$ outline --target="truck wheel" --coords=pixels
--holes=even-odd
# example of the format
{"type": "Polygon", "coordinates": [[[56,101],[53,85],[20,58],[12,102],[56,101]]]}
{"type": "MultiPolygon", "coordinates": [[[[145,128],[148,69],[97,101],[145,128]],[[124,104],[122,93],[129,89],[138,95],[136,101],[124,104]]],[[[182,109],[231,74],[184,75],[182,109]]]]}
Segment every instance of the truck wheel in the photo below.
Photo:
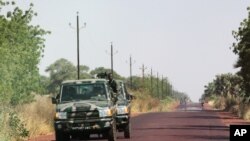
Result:
{"type": "Polygon", "coordinates": [[[112,125],[108,132],[108,141],[117,141],[117,137],[116,126],[116,121],[114,117],[112,125]]]}
{"type": "Polygon", "coordinates": [[[126,138],[130,138],[131,128],[131,123],[130,122],[125,126],[124,131],[124,137],[126,138]]]}
{"type": "Polygon", "coordinates": [[[70,141],[70,137],[68,133],[65,133],[61,131],[55,131],[55,133],[56,141],[70,141]]]}

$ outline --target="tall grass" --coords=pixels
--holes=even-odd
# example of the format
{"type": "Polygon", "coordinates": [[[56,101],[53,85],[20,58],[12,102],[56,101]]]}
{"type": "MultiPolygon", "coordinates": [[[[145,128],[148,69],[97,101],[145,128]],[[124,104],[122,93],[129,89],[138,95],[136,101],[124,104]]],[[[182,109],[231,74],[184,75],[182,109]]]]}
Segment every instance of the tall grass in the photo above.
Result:
{"type": "Polygon", "coordinates": [[[26,127],[29,131],[29,136],[31,137],[35,137],[35,136],[47,134],[53,132],[53,118],[55,114],[55,111],[54,106],[51,102],[51,100],[49,96],[44,96],[36,95],[35,97],[35,101],[29,104],[22,105],[17,107],[16,110],[17,110],[20,117],[26,124],[26,127]]]}
{"type": "Polygon", "coordinates": [[[213,97],[213,98],[210,102],[209,100],[210,105],[217,109],[228,111],[236,115],[241,118],[245,119],[246,120],[250,120],[250,104],[248,103],[243,102],[243,99],[240,97],[234,97],[230,95],[228,96],[221,96],[213,97]]]}
{"type": "Polygon", "coordinates": [[[154,112],[169,111],[173,109],[173,104],[174,106],[176,102],[171,98],[169,97],[165,98],[167,99],[161,100],[160,100],[151,96],[148,91],[137,90],[139,91],[133,91],[133,95],[135,96],[135,99],[132,100],[132,112],[138,113],[139,112],[154,112]]]}

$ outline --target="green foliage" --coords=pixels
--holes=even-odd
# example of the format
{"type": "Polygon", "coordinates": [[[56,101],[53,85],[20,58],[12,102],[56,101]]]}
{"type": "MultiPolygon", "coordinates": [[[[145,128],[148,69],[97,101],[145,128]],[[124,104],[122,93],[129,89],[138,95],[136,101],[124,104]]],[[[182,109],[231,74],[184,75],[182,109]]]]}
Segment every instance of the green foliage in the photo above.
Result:
{"type": "MultiPolygon", "coordinates": [[[[59,91],[59,87],[61,83],[65,80],[68,80],[77,79],[77,67],[71,62],[63,58],[60,59],[55,61],[54,63],[47,67],[46,72],[49,72],[49,76],[50,74],[49,80],[45,80],[45,77],[44,80],[41,84],[42,87],[46,87],[49,93],[56,93],[59,91]]],[[[84,65],[80,65],[80,79],[92,78],[88,72],[89,70],[89,67],[84,65]]]]}
{"type": "Polygon", "coordinates": [[[1,128],[0,133],[0,140],[2,141],[19,140],[26,140],[29,135],[29,131],[27,130],[25,126],[25,122],[20,119],[18,115],[15,111],[13,107],[12,108],[5,106],[4,107],[0,107],[0,124],[1,128]]]}
{"type": "Polygon", "coordinates": [[[15,112],[11,112],[13,113],[9,113],[9,126],[11,130],[11,131],[10,135],[16,138],[20,137],[23,138],[27,137],[29,136],[29,132],[25,127],[24,121],[23,123],[21,120],[20,120],[15,112]]]}
{"type": "Polygon", "coordinates": [[[177,99],[181,99],[185,97],[188,99],[190,98],[187,95],[187,94],[174,90],[172,85],[168,80],[167,78],[161,78],[161,79],[154,76],[150,76],[148,75],[144,77],[144,81],[143,82],[143,78],[138,76],[132,76],[132,88],[131,88],[130,84],[131,79],[130,77],[126,79],[127,85],[129,85],[129,87],[134,90],[139,90],[144,89],[145,91],[149,91],[150,95],[153,97],[161,99],[166,99],[164,98],[171,97],[177,99]]]}
{"type": "Polygon", "coordinates": [[[75,79],[77,78],[76,73],[77,70],[75,66],[69,61],[63,58],[61,58],[54,63],[47,67],[46,72],[49,72],[50,76],[50,83],[48,87],[48,91],[52,93],[55,93],[59,91],[59,87],[62,82],[62,81],[66,80],[75,79]]]}
{"type": "Polygon", "coordinates": [[[89,68],[89,67],[84,65],[80,65],[80,79],[84,79],[91,78],[91,75],[88,73],[90,69],[89,68]]]}
{"type": "Polygon", "coordinates": [[[37,26],[30,25],[31,20],[36,14],[32,9],[33,7],[31,6],[25,11],[14,5],[14,3],[6,2],[1,2],[0,7],[2,9],[6,8],[11,10],[7,12],[0,15],[0,61],[1,66],[0,71],[0,102],[9,103],[15,105],[24,103],[29,102],[32,97],[30,94],[32,91],[36,91],[36,85],[39,75],[37,66],[39,62],[43,51],[45,38],[44,40],[43,36],[50,32],[46,31],[37,26]]]}
{"type": "MultiPolygon", "coordinates": [[[[173,89],[173,87],[170,83],[167,78],[158,79],[154,76],[150,77],[151,76],[146,76],[143,83],[143,81],[141,77],[136,76],[132,76],[133,85],[132,88],[134,90],[144,90],[150,92],[150,95],[155,98],[164,99],[169,96],[174,98],[177,99],[189,98],[185,93],[179,92],[173,89]],[[151,78],[152,80],[152,86],[151,83],[151,78]],[[158,88],[157,85],[157,80],[158,82],[158,88]]],[[[60,84],[65,80],[76,79],[76,71],[77,71],[76,67],[72,63],[67,60],[62,58],[56,61],[47,68],[46,70],[50,75],[49,80],[50,78],[49,82],[45,81],[47,82],[40,85],[46,88],[46,83],[50,83],[47,86],[48,92],[54,94],[58,92],[60,84]]],[[[107,68],[102,67],[98,67],[93,70],[89,71],[89,67],[87,66],[80,66],[80,71],[81,79],[90,78],[100,73],[107,73],[111,72],[111,70],[107,68]]],[[[130,78],[125,79],[120,75],[117,72],[113,71],[113,75],[115,79],[124,80],[126,81],[126,84],[130,86],[130,78]]]]}
{"type": "Polygon", "coordinates": [[[39,62],[43,52],[45,39],[43,37],[50,32],[44,30],[37,25],[31,25],[32,18],[37,15],[33,10],[32,11],[33,7],[32,3],[27,10],[23,10],[16,6],[14,2],[2,1],[0,0],[0,44],[0,102],[0,124],[1,128],[0,135],[0,140],[6,140],[21,139],[27,137],[29,133],[26,129],[24,122],[20,120],[16,113],[12,111],[17,105],[31,102],[33,98],[32,92],[37,92],[39,84],[39,72],[37,66],[39,62]]]}
{"type": "Polygon", "coordinates": [[[205,87],[204,93],[202,97],[202,99],[213,99],[213,98],[218,96],[221,97],[241,97],[245,94],[244,93],[242,89],[242,85],[243,81],[241,77],[237,75],[234,75],[230,73],[225,74],[217,75],[215,79],[207,85],[205,87]]]}
{"type": "Polygon", "coordinates": [[[248,6],[248,17],[245,19],[240,23],[240,28],[239,26],[238,31],[233,31],[233,35],[236,40],[236,42],[232,44],[233,52],[238,55],[238,60],[236,64],[235,65],[236,68],[240,68],[240,70],[238,73],[243,79],[244,80],[243,83],[245,91],[246,92],[244,97],[249,100],[246,101],[250,102],[250,62],[250,9],[248,6]]]}
{"type": "Polygon", "coordinates": [[[48,89],[50,81],[50,78],[45,76],[40,76],[39,83],[38,81],[38,86],[37,93],[42,95],[47,94],[49,93],[48,89]]]}

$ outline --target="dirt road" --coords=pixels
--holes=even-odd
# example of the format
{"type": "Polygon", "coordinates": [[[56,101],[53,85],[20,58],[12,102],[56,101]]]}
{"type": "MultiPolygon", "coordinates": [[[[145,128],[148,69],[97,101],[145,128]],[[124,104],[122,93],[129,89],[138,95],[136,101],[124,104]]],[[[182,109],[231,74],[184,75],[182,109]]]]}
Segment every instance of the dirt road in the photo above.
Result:
{"type": "MultiPolygon", "coordinates": [[[[173,112],[154,113],[150,113],[142,114],[138,116],[132,118],[132,135],[131,139],[125,139],[122,133],[118,133],[118,140],[121,141],[229,141],[229,128],[225,122],[226,121],[230,121],[229,119],[237,120],[232,115],[218,111],[210,110],[202,110],[199,104],[190,104],[186,106],[179,106],[177,110],[173,112]]],[[[48,136],[43,136],[30,141],[55,141],[53,134],[48,136]]],[[[91,140],[103,141],[103,139],[97,139],[95,135],[93,135],[91,140]]],[[[245,123],[241,121],[243,120],[239,120],[241,124],[245,123]]]]}

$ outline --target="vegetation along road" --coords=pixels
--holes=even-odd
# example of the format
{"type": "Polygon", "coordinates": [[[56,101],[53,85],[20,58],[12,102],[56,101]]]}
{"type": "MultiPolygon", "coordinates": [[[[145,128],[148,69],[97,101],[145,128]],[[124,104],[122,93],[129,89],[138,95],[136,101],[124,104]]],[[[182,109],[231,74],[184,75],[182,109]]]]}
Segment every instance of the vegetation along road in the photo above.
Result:
{"type": "MultiPolygon", "coordinates": [[[[230,114],[230,112],[245,120],[250,120],[250,9],[249,4],[244,4],[240,1],[210,2],[189,2],[185,4],[173,1],[168,4],[163,0],[158,2],[121,2],[99,3],[87,1],[63,2],[52,2],[33,0],[34,4],[29,1],[0,0],[0,134],[0,141],[55,141],[53,125],[54,118],[63,120],[68,118],[66,108],[62,110],[55,110],[56,105],[52,105],[51,96],[57,105],[61,104],[62,95],[57,99],[61,83],[68,80],[92,79],[100,73],[111,72],[114,79],[120,81],[120,87],[125,86],[119,92],[127,93],[125,104],[130,100],[132,114],[141,113],[131,119],[132,126],[131,139],[125,139],[123,133],[118,133],[118,140],[145,141],[219,141],[229,141],[229,124],[250,124],[230,114]],[[78,9],[82,16],[88,19],[88,28],[79,39],[79,30],[77,30],[77,41],[73,32],[64,27],[78,9]],[[110,41],[114,42],[114,54],[112,42],[110,46],[110,59],[104,51],[110,41]],[[169,111],[174,104],[189,102],[186,108],[182,104],[174,111],[169,111]],[[201,104],[191,102],[195,101],[205,102],[205,109],[201,109],[201,104]],[[210,109],[208,103],[214,108],[224,111],[210,109]],[[127,99],[130,93],[134,100],[127,99]],[[78,46],[81,38],[83,46],[78,46]],[[119,48],[119,54],[113,58],[119,48]],[[133,6],[128,8],[124,4],[133,6]],[[89,12],[85,11],[90,9],[94,10],[89,12]],[[126,56],[129,61],[125,63],[126,56]],[[244,7],[245,11],[239,10],[244,7]]],[[[116,102],[116,97],[105,83],[105,92],[109,91],[109,98],[106,94],[107,105],[103,104],[107,109],[99,107],[99,113],[89,114],[99,118],[108,117],[113,129],[115,129],[114,115],[110,112],[111,102],[116,102]]],[[[115,140],[116,130],[110,130],[109,134],[110,140],[115,140]]],[[[120,113],[125,114],[129,113],[127,107],[122,107],[120,113]]],[[[90,140],[104,140],[95,135],[91,136],[90,140]]],[[[77,107],[72,101],[71,112],[76,111],[77,107]]],[[[77,91],[84,93],[88,90],[94,90],[82,86],[82,91],[77,91]]],[[[125,130],[128,138],[130,129],[126,123],[125,130]]],[[[85,109],[78,117],[86,117],[85,109]]],[[[79,14],[77,18],[76,29],[80,29],[78,22],[79,14]]],[[[78,125],[89,130],[84,123],[78,125]]],[[[68,95],[72,96],[76,93],[69,91],[68,95]]],[[[110,125],[105,119],[104,127],[110,125]]],[[[89,104],[91,109],[98,107],[89,104]]],[[[65,140],[65,136],[61,133],[61,138],[65,140]]],[[[97,95],[96,101],[102,100],[97,95]]],[[[71,100],[64,101],[70,104],[71,100]]],[[[69,115],[75,117],[75,113],[69,115]]],[[[75,139],[71,141],[81,141],[75,139]]]]}
{"type": "MultiPolygon", "coordinates": [[[[229,129],[228,124],[248,124],[242,120],[237,119],[230,114],[222,111],[211,110],[208,108],[202,109],[198,103],[189,103],[186,108],[181,105],[173,112],[159,112],[147,113],[141,114],[132,118],[132,134],[131,139],[125,139],[122,133],[118,133],[118,140],[125,141],[129,140],[132,141],[166,141],[164,140],[174,141],[229,141],[229,129]]],[[[54,135],[50,135],[48,136],[44,136],[34,139],[29,141],[54,141],[54,135]]],[[[105,140],[97,138],[97,135],[92,135],[90,140],[105,140]]],[[[73,140],[76,141],[83,141],[81,140],[73,140]]]]}

